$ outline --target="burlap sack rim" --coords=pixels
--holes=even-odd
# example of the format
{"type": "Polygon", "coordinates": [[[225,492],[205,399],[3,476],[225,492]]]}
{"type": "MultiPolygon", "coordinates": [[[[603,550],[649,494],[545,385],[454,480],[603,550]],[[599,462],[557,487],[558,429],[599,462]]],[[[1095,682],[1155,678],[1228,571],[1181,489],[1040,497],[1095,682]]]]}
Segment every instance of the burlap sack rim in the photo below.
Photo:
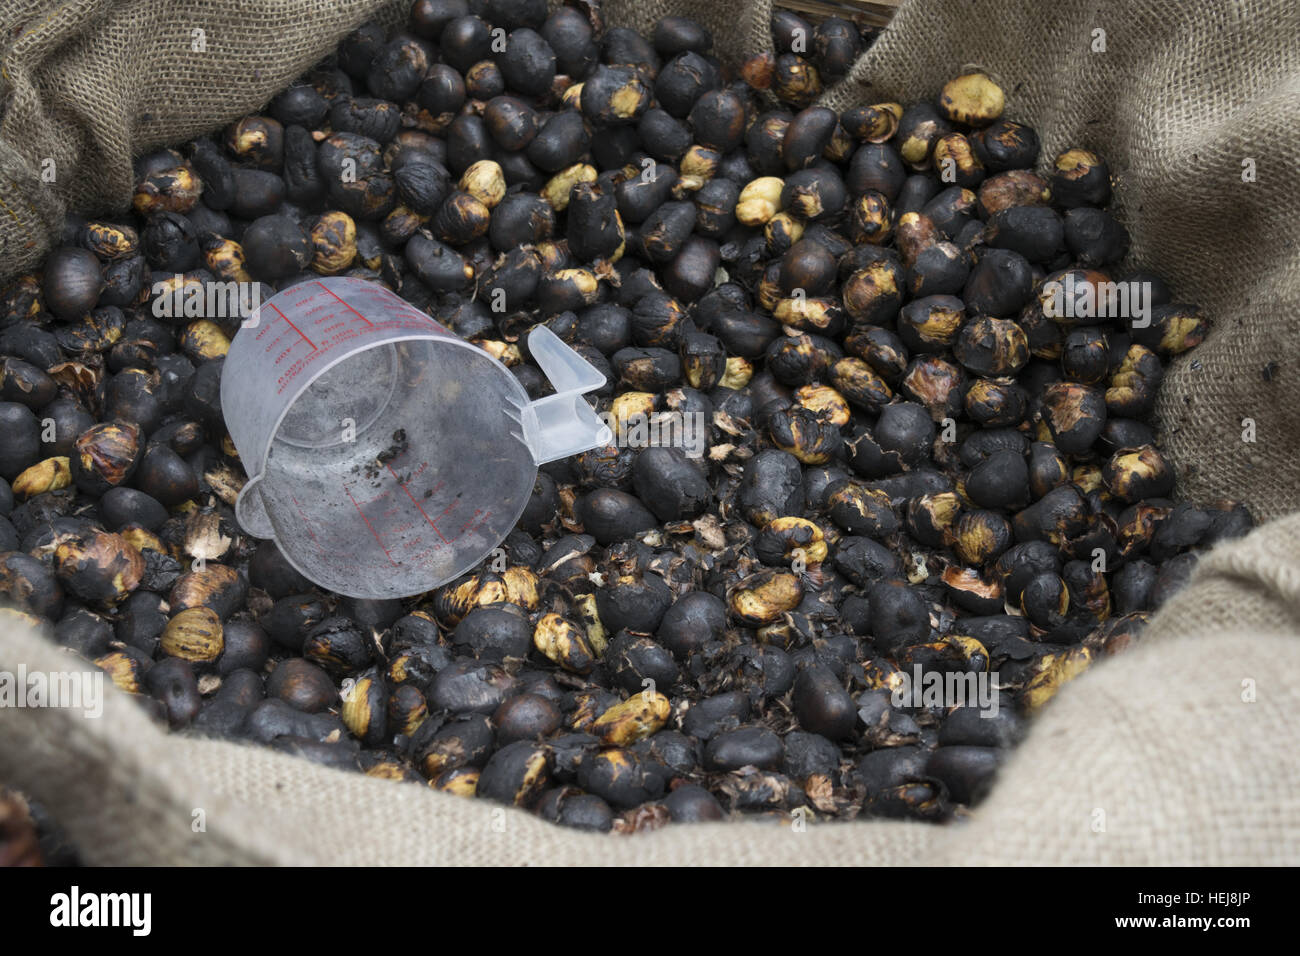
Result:
{"type": "MultiPolygon", "coordinates": [[[[108,685],[103,719],[92,722],[66,711],[0,711],[8,739],[24,742],[17,749],[0,748],[0,774],[55,808],[81,810],[62,819],[90,863],[186,862],[190,863],[297,864],[407,862],[545,863],[512,857],[513,841],[537,840],[594,862],[636,865],[706,863],[721,847],[737,843],[725,854],[733,864],[856,862],[842,841],[867,832],[885,842],[863,850],[877,863],[1002,862],[1000,855],[964,860],[963,843],[995,813],[982,806],[964,823],[940,827],[910,822],[876,820],[811,824],[802,835],[751,821],[684,827],[627,837],[582,834],[557,829],[526,813],[311,764],[255,745],[172,735],[155,725],[130,697],[108,685]],[[393,839],[404,827],[382,819],[356,818],[350,838],[359,848],[332,852],[311,821],[298,818],[305,808],[336,815],[343,804],[409,813],[411,839],[451,835],[440,845],[413,849],[393,839]],[[151,819],[151,833],[171,854],[160,859],[157,847],[111,838],[128,820],[151,819]],[[45,774],[76,766],[77,792],[51,792],[45,774]],[[208,831],[187,835],[191,807],[205,810],[208,831]],[[102,798],[125,787],[129,789],[120,805],[102,798]],[[283,805],[257,803],[273,797],[283,805]]],[[[1202,660],[1224,665],[1216,680],[1235,692],[1234,654],[1261,663],[1292,650],[1300,619],[1300,579],[1277,568],[1300,528],[1300,516],[1270,524],[1243,541],[1225,544],[1206,556],[1189,587],[1156,616],[1142,645],[1078,678],[1037,718],[1029,738],[1012,756],[988,804],[1000,809],[1013,800],[1013,789],[1038,773],[1035,764],[1063,743],[1078,743],[1079,719],[1100,713],[1116,714],[1119,727],[1144,720],[1149,707],[1119,683],[1123,670],[1164,669],[1172,640],[1196,644],[1190,663],[1199,678],[1202,660]],[[1249,632],[1179,636],[1215,588],[1232,595],[1219,603],[1231,620],[1243,599],[1268,612],[1249,632]]],[[[1266,841],[1234,820],[1201,819],[1205,856],[1187,860],[1161,858],[1162,845],[1144,846],[1147,830],[1121,831],[1125,844],[1083,840],[1069,846],[1079,862],[1300,863],[1300,816],[1291,812],[1295,791],[1278,788],[1293,795],[1271,812],[1262,799],[1257,808],[1273,830],[1266,841]]],[[[12,631],[0,637],[0,666],[66,666],[68,652],[37,636],[12,631]]],[[[1264,686],[1274,697],[1257,705],[1261,719],[1273,718],[1266,737],[1285,752],[1287,741],[1276,736],[1300,700],[1300,688],[1264,686]]],[[[1108,740],[1105,757],[1161,767],[1161,742],[1139,733],[1108,740]]],[[[1158,775],[1133,781],[1139,800],[1193,814],[1199,804],[1158,775]]],[[[1207,725],[1220,726],[1224,717],[1212,701],[1187,699],[1164,717],[1189,721],[1200,709],[1213,711],[1207,725]]],[[[1296,762],[1278,768],[1267,754],[1245,754],[1287,778],[1300,778],[1296,762]]],[[[1255,790],[1269,781],[1261,768],[1243,783],[1255,790]]],[[[1017,808],[1031,818],[1056,819],[1047,809],[1017,808]]],[[[1025,862],[1064,862],[1030,856],[1025,862]]]]}
{"type": "MultiPolygon", "coordinates": [[[[1279,568],[1294,560],[1293,542],[1300,523],[1293,517],[1256,532],[1248,541],[1221,548],[1205,559],[1191,587],[1162,610],[1150,628],[1145,644],[1119,660],[1099,666],[1102,676],[1089,672],[1065,690],[1037,723],[1029,741],[1013,756],[999,788],[964,827],[939,830],[919,825],[870,822],[810,828],[814,840],[830,844],[824,858],[836,860],[843,827],[858,828],[864,835],[859,843],[868,849],[880,846],[881,834],[908,832],[918,848],[924,843],[929,861],[943,860],[945,847],[951,860],[959,858],[963,848],[980,845],[971,834],[988,833],[993,825],[1010,823],[1005,810],[1015,797],[1008,787],[1012,774],[1027,762],[1051,756],[1042,743],[1068,734],[1076,737],[1089,714],[1132,710],[1131,720],[1141,720],[1144,710],[1140,703],[1131,707],[1118,686],[1122,675],[1150,665],[1162,653],[1170,665],[1181,663],[1186,655],[1172,655],[1170,636],[1203,627],[1242,628],[1242,633],[1183,635],[1178,646],[1202,656],[1197,659],[1223,661],[1229,649],[1244,659],[1251,657],[1262,671],[1271,675],[1273,662],[1283,663],[1299,628],[1294,574],[1279,568]],[[834,837],[819,836],[829,829],[834,837]]],[[[1258,768],[1258,775],[1246,775],[1245,784],[1258,787],[1260,780],[1274,780],[1279,786],[1259,797],[1262,811],[1274,810],[1262,824],[1228,813],[1216,843],[1197,850],[1177,841],[1178,831],[1157,820],[1145,820],[1148,827],[1123,853],[1064,842],[1055,847],[1060,856],[1047,862],[1095,862],[1117,858],[1129,862],[1251,862],[1250,852],[1267,861],[1296,862],[1297,842],[1295,803],[1295,761],[1277,761],[1275,753],[1273,762],[1258,768]]],[[[602,860],[632,855],[638,863],[662,854],[674,860],[681,859],[683,841],[722,857],[718,848],[745,842],[747,852],[762,856],[772,842],[765,839],[761,823],[729,823],[717,827],[669,828],[656,834],[627,839],[581,838],[567,831],[556,831],[534,819],[510,814],[520,825],[520,846],[529,845],[524,836],[536,837],[537,845],[564,848],[598,845],[602,860]]],[[[279,818],[269,808],[244,806],[256,820],[239,822],[241,831],[226,842],[208,841],[203,846],[220,846],[220,852],[187,851],[179,841],[170,843],[178,855],[265,863],[271,856],[281,863],[321,859],[320,848],[309,841],[300,846],[276,844],[276,820],[288,833],[292,819],[279,818]],[[251,848],[243,838],[250,833],[266,834],[270,842],[251,848]],[[256,814],[268,813],[271,825],[256,814]]],[[[223,754],[231,749],[260,766],[280,767],[276,773],[295,773],[305,781],[331,780],[336,804],[355,782],[378,795],[386,782],[366,781],[271,753],[224,743],[212,744],[162,736],[155,741],[169,754],[163,764],[184,767],[183,754],[223,754]]],[[[876,48],[868,54],[862,70],[873,74],[890,51],[900,29],[918,30],[932,21],[939,6],[908,2],[876,48]]],[[[1287,682],[1276,696],[1253,713],[1262,720],[1272,717],[1271,733],[1289,728],[1288,714],[1294,712],[1294,682],[1287,682]]],[[[1271,280],[1260,280],[1261,294],[1277,294],[1273,308],[1282,311],[1296,301],[1297,272],[1292,261],[1271,280]]],[[[1296,8],[1257,3],[1235,5],[1233,9],[1272,12],[1271,28],[1299,37],[1296,8]]],[[[132,859],[142,849],[108,842],[86,851],[95,859],[132,859]]],[[[436,795],[444,804],[429,820],[458,819],[448,796],[436,795]]],[[[161,782],[164,806],[172,807],[184,802],[173,793],[174,779],[161,782]]],[[[1183,825],[1193,820],[1214,832],[1215,821],[1198,820],[1195,811],[1182,806],[1179,811],[1183,825]]],[[[115,832],[111,827],[96,827],[104,818],[87,816],[87,828],[100,839],[115,832]]],[[[57,759],[59,746],[72,746],[76,732],[46,735],[55,737],[51,752],[57,759]]],[[[686,9],[691,3],[648,4],[647,14],[686,9]]],[[[80,750],[89,767],[104,757],[93,745],[80,750]]],[[[487,808],[469,804],[476,827],[487,819],[487,808]]],[[[1237,755],[1246,764],[1270,755],[1261,749],[1237,755]]],[[[0,771],[10,776],[9,752],[0,747],[0,771]]],[[[1269,111],[1282,92],[1254,106],[1259,111],[1269,111]]],[[[228,800],[239,812],[240,800],[212,793],[203,799],[228,800]]],[[[1154,4],[1150,16],[1173,12],[1167,4],[1154,4]]],[[[18,650],[22,641],[0,641],[0,650],[18,650]]],[[[27,768],[15,767],[11,778],[22,784],[27,768]]],[[[141,773],[148,773],[147,758],[133,757],[141,773]]],[[[991,850],[980,859],[985,862],[998,860],[998,853],[991,850]]],[[[1157,660],[1150,683],[1157,684],[1161,667],[1157,660]]],[[[1159,798],[1169,804],[1179,793],[1162,793],[1159,798]]],[[[906,845],[890,846],[906,860],[906,845]]],[[[1189,699],[1173,710],[1183,712],[1194,704],[1189,699]]],[[[1061,835],[1069,831],[1061,820],[1054,820],[1061,835]]],[[[887,89],[887,81],[878,76],[876,90],[887,89]]],[[[472,858],[473,844],[457,848],[472,858]]],[[[1294,501],[1294,484],[1282,490],[1294,501]]],[[[35,741],[38,733],[34,730],[21,741],[35,741]]],[[[1222,794],[1208,791],[1201,796],[1218,799],[1222,794]]],[[[381,804],[395,804],[399,801],[385,797],[381,804]]],[[[40,797],[39,779],[31,790],[40,797]]],[[[107,782],[112,767],[102,767],[107,782]]],[[[511,862],[497,855],[490,862],[511,862]]],[[[1264,736],[1263,745],[1274,743],[1272,737],[1264,736]]],[[[1127,753],[1133,749],[1127,740],[1122,750],[1127,753]]],[[[0,715],[14,723],[13,714],[0,715]]],[[[129,701],[119,701],[120,707],[131,706],[129,701]]],[[[210,762],[225,767],[215,756],[210,762]]],[[[1206,354],[1204,345],[1194,356],[1206,354]]],[[[185,770],[175,771],[183,780],[185,770]]],[[[47,722],[58,717],[46,714],[47,722]]]]}

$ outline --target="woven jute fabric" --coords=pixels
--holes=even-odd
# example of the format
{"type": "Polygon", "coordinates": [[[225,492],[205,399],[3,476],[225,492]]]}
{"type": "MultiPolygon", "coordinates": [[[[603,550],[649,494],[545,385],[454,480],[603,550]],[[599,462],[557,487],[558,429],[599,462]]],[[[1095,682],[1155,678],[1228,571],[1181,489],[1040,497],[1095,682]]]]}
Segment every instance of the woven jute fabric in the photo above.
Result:
{"type": "Polygon", "coordinates": [[[151,148],[182,142],[260,107],[331,48],[341,36],[369,17],[396,25],[410,4],[391,0],[0,0],[0,277],[38,267],[47,249],[56,241],[65,210],[88,214],[112,214],[128,208],[133,184],[131,158],[151,148]]]}
{"type": "MultiPolygon", "coordinates": [[[[1190,585],[1161,610],[1134,649],[1098,664],[1061,690],[1008,761],[991,796],[960,823],[941,827],[891,821],[815,822],[802,829],[756,821],[668,828],[632,837],[586,835],[556,828],[520,811],[330,769],[259,748],[169,734],[112,688],[98,720],[68,710],[0,709],[0,779],[44,803],[91,863],[818,865],[831,864],[1294,864],[1300,861],[1300,773],[1293,720],[1300,705],[1300,479],[1297,360],[1300,356],[1300,192],[1293,181],[1300,149],[1300,8],[1287,0],[1127,3],[1122,0],[912,0],[826,103],[833,106],[930,97],[963,66],[978,65],[1005,83],[1009,114],[1038,126],[1047,155],[1067,144],[1095,148],[1113,166],[1118,206],[1133,235],[1133,261],[1166,276],[1182,300],[1204,305],[1215,326],[1208,340],[1170,369],[1159,406],[1162,439],[1178,466],[1182,494],[1195,499],[1239,498],[1270,523],[1204,557],[1190,585]]],[[[58,39],[23,60],[16,41],[3,56],[13,110],[15,63],[29,66],[21,101],[38,116],[51,94],[77,87],[87,94],[86,113],[107,110],[114,122],[70,121],[50,143],[90,157],[182,139],[256,106],[377,5],[250,1],[240,5],[242,67],[205,75],[212,89],[199,90],[183,59],[132,67],[153,93],[115,89],[119,66],[96,75],[84,63],[113,23],[119,44],[157,56],[158,30],[224,4],[175,1],[151,4],[87,3],[48,8],[58,39]],[[299,38],[294,69],[266,67],[255,92],[249,64],[284,56],[283,36],[299,38]],[[131,39],[131,15],[156,33],[131,39]],[[89,91],[67,78],[101,75],[89,91]],[[118,137],[106,151],[100,131],[118,137]]],[[[690,13],[708,25],[727,60],[767,46],[768,3],[617,0],[604,6],[609,23],[644,28],[666,13],[690,13]]],[[[85,665],[41,637],[17,628],[0,634],[0,670],[55,670],[85,665]]],[[[123,165],[81,194],[110,207],[129,193],[129,169],[123,165]]],[[[5,116],[0,171],[8,176],[32,154],[14,144],[5,116]]],[[[0,6],[5,26],[39,18],[0,6]]],[[[6,244],[4,267],[35,262],[6,244]]],[[[29,222],[36,223],[46,200],[32,196],[29,222]]]]}

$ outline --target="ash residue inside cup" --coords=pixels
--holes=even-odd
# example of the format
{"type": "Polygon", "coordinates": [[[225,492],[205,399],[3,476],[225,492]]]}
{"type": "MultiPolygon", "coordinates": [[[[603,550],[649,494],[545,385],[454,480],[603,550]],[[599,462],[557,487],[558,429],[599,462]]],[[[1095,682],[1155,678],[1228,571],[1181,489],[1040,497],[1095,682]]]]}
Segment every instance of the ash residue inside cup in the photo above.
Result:
{"type": "Polygon", "coordinates": [[[382,463],[390,462],[405,453],[408,447],[408,442],[405,429],[399,428],[393,432],[391,444],[377,455],[377,460],[382,463]]]}

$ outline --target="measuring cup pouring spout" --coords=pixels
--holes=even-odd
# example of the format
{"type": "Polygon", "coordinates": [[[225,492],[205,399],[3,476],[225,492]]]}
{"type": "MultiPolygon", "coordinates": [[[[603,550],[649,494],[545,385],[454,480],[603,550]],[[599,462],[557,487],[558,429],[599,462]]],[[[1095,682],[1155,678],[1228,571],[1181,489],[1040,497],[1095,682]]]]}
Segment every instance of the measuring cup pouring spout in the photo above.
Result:
{"type": "Polygon", "coordinates": [[[221,399],[226,424],[249,478],[236,501],[236,517],[247,534],[275,540],[287,560],[313,583],[345,595],[375,599],[421,594],[466,572],[488,556],[511,530],[530,498],[538,465],[609,443],[612,435],[583,396],[605,384],[603,375],[546,328],[538,326],[530,334],[526,346],[554,387],[554,394],[534,401],[504,365],[380,285],[352,278],[332,277],[292,285],[262,304],[260,323],[237,332],[222,368],[221,399]]]}

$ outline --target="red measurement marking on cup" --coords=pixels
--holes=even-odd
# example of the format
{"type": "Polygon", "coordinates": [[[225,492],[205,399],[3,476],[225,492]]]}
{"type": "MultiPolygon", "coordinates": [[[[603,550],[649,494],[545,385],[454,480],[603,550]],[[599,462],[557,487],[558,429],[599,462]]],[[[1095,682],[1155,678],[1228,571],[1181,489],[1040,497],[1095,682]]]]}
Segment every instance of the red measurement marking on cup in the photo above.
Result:
{"type": "Polygon", "coordinates": [[[275,304],[268,303],[272,309],[274,309],[287,324],[296,332],[313,350],[317,349],[315,345],[299,328],[290,320],[284,314],[275,304]]]}
{"type": "MultiPolygon", "coordinates": [[[[425,520],[435,532],[444,544],[450,544],[436,524],[427,514],[419,502],[411,492],[408,486],[401,481],[390,465],[386,463],[387,468],[397,482],[399,487],[405,492],[425,520]]],[[[439,482],[438,489],[443,485],[439,482]]]]}
{"type": "Polygon", "coordinates": [[[343,482],[343,488],[359,514],[392,565],[396,567],[400,566],[393,559],[391,554],[374,528],[362,510],[360,505],[353,496],[351,491],[346,482],[343,482]]]}
{"type": "Polygon", "coordinates": [[[304,529],[306,530],[310,538],[315,542],[316,536],[311,527],[301,505],[295,497],[291,496],[293,502],[297,509],[303,524],[304,529]]]}
{"type": "Polygon", "coordinates": [[[313,283],[335,299],[346,308],[369,326],[371,322],[354,309],[346,302],[339,297],[328,288],[319,282],[313,283]]]}
{"type": "Polygon", "coordinates": [[[475,528],[476,519],[483,518],[480,524],[485,523],[490,516],[491,512],[485,512],[480,509],[475,510],[469,521],[461,528],[460,533],[462,535],[468,531],[475,528]]]}

